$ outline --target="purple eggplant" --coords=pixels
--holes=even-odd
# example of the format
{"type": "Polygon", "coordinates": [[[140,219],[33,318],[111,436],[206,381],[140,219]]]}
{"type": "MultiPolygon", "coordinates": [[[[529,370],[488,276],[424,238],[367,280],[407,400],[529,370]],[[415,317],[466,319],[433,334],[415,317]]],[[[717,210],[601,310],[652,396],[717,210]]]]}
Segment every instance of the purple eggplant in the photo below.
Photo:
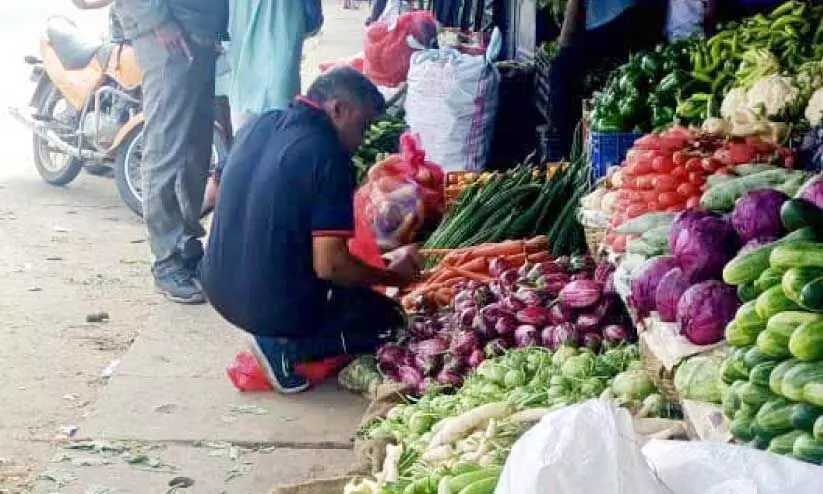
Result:
{"type": "Polygon", "coordinates": [[[518,321],[523,324],[532,325],[541,328],[547,325],[550,319],[549,314],[549,309],[542,307],[529,307],[517,312],[516,316],[518,321]]]}
{"type": "Polygon", "coordinates": [[[523,287],[518,290],[515,295],[519,299],[528,307],[541,307],[546,305],[549,297],[545,291],[541,290],[523,287]]]}
{"type": "Polygon", "coordinates": [[[514,313],[527,307],[525,302],[515,295],[508,295],[501,300],[501,305],[508,310],[514,313]]]}
{"type": "Polygon", "coordinates": [[[514,332],[515,344],[518,348],[524,348],[537,345],[538,331],[536,327],[532,325],[525,324],[520,326],[514,332]]]}
{"type": "Polygon", "coordinates": [[[558,302],[553,304],[549,309],[549,313],[548,316],[550,325],[556,325],[568,322],[571,322],[574,317],[574,311],[570,308],[558,302]]]}
{"type": "Polygon", "coordinates": [[[554,326],[549,326],[544,328],[541,332],[540,339],[541,346],[554,350],[556,348],[555,343],[555,338],[554,334],[555,328],[554,326]]]}
{"type": "Polygon", "coordinates": [[[601,317],[595,313],[591,312],[586,312],[578,315],[575,322],[576,327],[580,330],[584,332],[588,332],[597,328],[601,321],[601,317]]]}
{"type": "Polygon", "coordinates": [[[517,319],[513,316],[509,314],[505,314],[500,317],[496,322],[494,327],[496,335],[503,337],[511,337],[517,327],[518,323],[517,319]]]}

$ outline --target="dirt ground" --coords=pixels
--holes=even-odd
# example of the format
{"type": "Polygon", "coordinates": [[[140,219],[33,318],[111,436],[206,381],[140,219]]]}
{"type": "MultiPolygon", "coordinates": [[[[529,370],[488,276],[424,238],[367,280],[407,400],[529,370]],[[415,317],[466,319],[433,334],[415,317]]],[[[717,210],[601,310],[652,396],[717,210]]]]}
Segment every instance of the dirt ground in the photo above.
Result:
{"type": "MultiPolygon", "coordinates": [[[[36,173],[30,159],[30,136],[6,117],[0,118],[0,139],[8,151],[0,166],[0,425],[0,493],[35,492],[162,492],[161,487],[175,469],[166,469],[150,455],[132,455],[129,460],[105,470],[115,460],[90,461],[66,452],[67,438],[82,438],[88,418],[96,413],[98,424],[127,406],[113,398],[100,407],[98,402],[118,379],[129,382],[118,374],[119,363],[131,359],[132,374],[158,378],[166,366],[181,365],[187,378],[209,377],[230,400],[234,396],[223,373],[224,358],[238,350],[232,337],[214,336],[228,333],[208,307],[190,308],[171,305],[152,292],[149,274],[149,253],[142,222],[128,211],[117,197],[113,180],[83,173],[69,187],[57,188],[45,184],[36,173]],[[170,474],[148,483],[138,477],[120,487],[102,487],[114,477],[129,477],[136,469],[170,474]],[[163,335],[193,334],[203,330],[203,339],[189,337],[178,347],[162,339],[163,335]],[[141,352],[131,346],[143,335],[144,343],[141,352]],[[212,345],[200,351],[197,344],[212,345]]],[[[257,492],[272,479],[265,475],[242,487],[227,484],[237,476],[255,477],[255,466],[277,464],[281,470],[293,470],[291,477],[315,475],[343,461],[334,444],[308,456],[299,450],[277,449],[277,437],[270,439],[271,447],[244,448],[225,443],[197,446],[202,454],[192,453],[195,442],[179,439],[173,432],[156,434],[168,444],[128,446],[128,451],[159,448],[179,465],[192,465],[193,471],[219,472],[192,492],[257,492]],[[237,455],[258,456],[237,464],[237,455]]],[[[325,34],[306,43],[304,80],[311,80],[318,62],[350,55],[359,49],[366,3],[357,12],[343,11],[338,2],[327,2],[325,34]]],[[[153,387],[142,382],[133,388],[121,385],[123,400],[138,404],[149,397],[142,391],[153,387]]],[[[186,394],[183,385],[153,409],[157,414],[170,414],[187,403],[182,397],[179,404],[171,403],[174,396],[186,394]]],[[[3,105],[24,103],[27,95],[22,85],[2,100],[3,105]]],[[[235,415],[257,415],[256,405],[243,404],[235,415]]],[[[23,80],[26,75],[20,67],[14,75],[23,80]]],[[[26,14],[26,19],[36,18],[40,11],[26,14]]],[[[135,421],[134,416],[125,414],[123,421],[135,421]]],[[[266,401],[271,411],[280,406],[266,401]]],[[[123,423],[123,431],[135,424],[123,423]]]]}

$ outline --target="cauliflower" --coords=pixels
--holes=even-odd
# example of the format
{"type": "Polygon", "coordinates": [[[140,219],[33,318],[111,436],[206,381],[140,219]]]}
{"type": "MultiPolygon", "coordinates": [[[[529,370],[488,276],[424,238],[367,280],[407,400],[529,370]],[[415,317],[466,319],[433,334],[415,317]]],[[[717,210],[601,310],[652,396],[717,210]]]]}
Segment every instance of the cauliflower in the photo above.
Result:
{"type": "Polygon", "coordinates": [[[818,89],[812,94],[804,113],[805,117],[812,126],[820,125],[823,120],[823,89],[818,89]]]}
{"type": "Polygon", "coordinates": [[[747,98],[745,90],[741,88],[731,89],[722,102],[720,111],[722,118],[731,119],[734,114],[742,107],[747,107],[747,98]]]}
{"type": "Polygon", "coordinates": [[[782,77],[778,75],[771,75],[758,80],[752,86],[747,95],[747,106],[752,109],[763,112],[764,116],[771,117],[777,116],[789,111],[797,105],[797,100],[800,94],[799,90],[794,84],[792,79],[788,77],[782,77]]]}

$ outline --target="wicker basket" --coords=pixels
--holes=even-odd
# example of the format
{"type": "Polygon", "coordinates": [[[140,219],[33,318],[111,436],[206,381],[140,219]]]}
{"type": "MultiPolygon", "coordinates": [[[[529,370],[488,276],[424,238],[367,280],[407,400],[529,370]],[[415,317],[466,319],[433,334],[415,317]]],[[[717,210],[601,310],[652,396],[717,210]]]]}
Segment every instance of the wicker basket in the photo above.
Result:
{"type": "Polygon", "coordinates": [[[640,333],[639,338],[641,359],[645,369],[649,377],[667,400],[673,403],[679,403],[679,398],[674,383],[675,369],[669,370],[665,367],[660,359],[655,355],[646,341],[648,334],[640,333]]]}

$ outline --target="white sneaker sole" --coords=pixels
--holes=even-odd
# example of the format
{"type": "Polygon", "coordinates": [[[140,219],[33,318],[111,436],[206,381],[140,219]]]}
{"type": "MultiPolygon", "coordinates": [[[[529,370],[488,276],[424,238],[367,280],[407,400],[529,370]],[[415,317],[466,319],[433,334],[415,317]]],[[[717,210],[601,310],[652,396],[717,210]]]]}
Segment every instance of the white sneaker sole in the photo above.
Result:
{"type": "Polygon", "coordinates": [[[269,361],[258,344],[254,337],[250,337],[248,343],[249,349],[263,370],[271,386],[280,393],[288,395],[300,393],[308,389],[311,385],[308,381],[305,385],[294,388],[283,388],[279,383],[269,361]]]}

